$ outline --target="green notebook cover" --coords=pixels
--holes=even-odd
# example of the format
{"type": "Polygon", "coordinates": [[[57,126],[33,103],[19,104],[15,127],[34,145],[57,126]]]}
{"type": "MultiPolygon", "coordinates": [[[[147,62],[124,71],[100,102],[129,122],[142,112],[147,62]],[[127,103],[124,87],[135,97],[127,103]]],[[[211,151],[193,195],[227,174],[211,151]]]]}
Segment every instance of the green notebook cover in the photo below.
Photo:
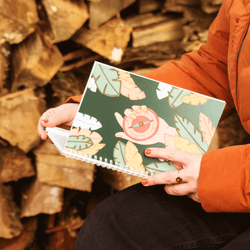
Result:
{"type": "Polygon", "coordinates": [[[114,165],[118,166],[122,169],[128,169],[137,172],[149,175],[167,171],[177,170],[171,162],[149,158],[144,155],[144,150],[149,147],[171,148],[201,154],[207,152],[209,146],[225,105],[224,101],[176,87],[171,85],[154,80],[107,65],[99,62],[95,62],[93,67],[75,118],[72,125],[69,137],[65,146],[65,151],[69,152],[76,155],[85,155],[103,162],[110,162],[114,165]]]}

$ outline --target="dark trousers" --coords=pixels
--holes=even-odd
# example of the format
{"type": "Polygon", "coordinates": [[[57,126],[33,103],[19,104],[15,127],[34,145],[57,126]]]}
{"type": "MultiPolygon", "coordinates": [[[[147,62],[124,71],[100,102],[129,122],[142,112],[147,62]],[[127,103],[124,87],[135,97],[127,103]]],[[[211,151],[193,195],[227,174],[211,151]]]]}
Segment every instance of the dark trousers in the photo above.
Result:
{"type": "Polygon", "coordinates": [[[234,250],[250,250],[250,213],[208,213],[203,210],[200,204],[190,199],[186,196],[179,197],[166,194],[162,186],[146,187],[139,184],[121,191],[111,196],[99,204],[95,210],[87,217],[79,233],[74,250],[161,250],[194,249],[205,250],[209,249],[234,250]]]}

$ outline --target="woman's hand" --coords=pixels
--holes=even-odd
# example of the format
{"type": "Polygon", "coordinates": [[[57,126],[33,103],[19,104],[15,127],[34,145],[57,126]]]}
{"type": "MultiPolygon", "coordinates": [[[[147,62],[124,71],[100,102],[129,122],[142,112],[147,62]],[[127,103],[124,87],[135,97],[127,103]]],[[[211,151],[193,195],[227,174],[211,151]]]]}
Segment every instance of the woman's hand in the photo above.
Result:
{"type": "Polygon", "coordinates": [[[55,108],[52,108],[44,112],[40,118],[38,124],[38,132],[42,140],[48,140],[50,141],[47,135],[47,132],[43,129],[46,127],[53,127],[61,125],[63,125],[71,127],[73,121],[77,111],[78,111],[79,104],[73,103],[66,103],[68,104],[63,104],[55,108]]]}
{"type": "Polygon", "coordinates": [[[146,178],[141,181],[144,186],[148,186],[160,184],[165,184],[164,188],[167,193],[171,195],[175,195],[180,196],[187,195],[195,201],[200,202],[198,194],[198,182],[201,162],[202,158],[201,154],[192,153],[166,148],[150,148],[145,150],[146,156],[154,158],[158,158],[162,159],[169,160],[175,164],[182,166],[182,169],[162,173],[153,175],[146,178]],[[178,184],[177,177],[180,177],[182,181],[178,184]]]}

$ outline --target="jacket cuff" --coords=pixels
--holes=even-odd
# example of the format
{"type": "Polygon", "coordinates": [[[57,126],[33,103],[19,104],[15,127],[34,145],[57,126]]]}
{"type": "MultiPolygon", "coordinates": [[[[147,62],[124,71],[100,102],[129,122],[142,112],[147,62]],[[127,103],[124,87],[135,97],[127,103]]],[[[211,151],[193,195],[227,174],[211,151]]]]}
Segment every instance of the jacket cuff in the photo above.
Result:
{"type": "Polygon", "coordinates": [[[250,145],[234,146],[212,151],[204,154],[202,159],[198,187],[198,193],[203,209],[208,212],[250,212],[250,145]]]}

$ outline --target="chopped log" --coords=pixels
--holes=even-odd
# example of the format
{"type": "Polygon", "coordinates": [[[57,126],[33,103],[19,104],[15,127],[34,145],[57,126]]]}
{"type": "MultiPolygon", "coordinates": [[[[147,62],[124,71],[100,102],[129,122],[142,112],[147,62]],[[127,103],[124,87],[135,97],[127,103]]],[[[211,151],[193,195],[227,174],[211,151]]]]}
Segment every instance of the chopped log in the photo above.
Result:
{"type": "Polygon", "coordinates": [[[84,48],[81,49],[76,51],[74,51],[69,53],[63,56],[63,59],[64,63],[68,61],[69,61],[80,58],[86,58],[90,56],[90,55],[94,53],[88,49],[84,48]]]}
{"type": "Polygon", "coordinates": [[[0,137],[8,141],[12,146],[16,146],[22,150],[27,153],[32,149],[39,144],[40,138],[37,132],[37,124],[41,114],[43,108],[39,100],[36,96],[33,89],[28,88],[24,90],[9,94],[4,96],[0,98],[0,118],[1,122],[0,129],[0,137]]]}
{"type": "Polygon", "coordinates": [[[101,59],[102,57],[99,55],[95,55],[91,57],[90,57],[86,59],[87,58],[83,58],[74,63],[63,66],[60,70],[62,72],[69,71],[83,66],[87,64],[92,63],[95,61],[97,61],[101,59]]]}
{"type": "Polygon", "coordinates": [[[43,4],[47,13],[48,18],[54,38],[52,41],[54,43],[62,42],[72,37],[75,32],[82,27],[82,25],[86,22],[89,17],[87,6],[83,0],[75,1],[65,0],[42,0],[42,4],[43,4]]]}
{"type": "Polygon", "coordinates": [[[211,0],[211,4],[214,5],[221,5],[222,4],[224,0],[211,0]]]}
{"type": "Polygon", "coordinates": [[[0,87],[0,97],[8,94],[9,92],[10,91],[6,88],[2,88],[2,90],[0,87]]]}
{"type": "Polygon", "coordinates": [[[60,187],[51,186],[40,182],[37,178],[33,178],[22,190],[21,209],[21,218],[26,217],[31,217],[42,213],[47,214],[54,214],[59,212],[62,210],[63,202],[63,193],[64,189],[60,187]]]}
{"type": "Polygon", "coordinates": [[[54,45],[53,45],[43,37],[42,33],[38,31],[32,34],[24,41],[16,46],[13,51],[13,74],[12,91],[16,91],[18,88],[23,86],[28,87],[33,87],[44,86],[50,81],[60,68],[63,64],[63,58],[58,48],[54,45]]]}
{"type": "Polygon", "coordinates": [[[101,168],[101,169],[103,176],[103,180],[113,188],[119,191],[124,189],[135,184],[140,182],[142,179],[142,178],[135,176],[126,174],[121,172],[113,171],[109,169],[101,168]]]}
{"type": "Polygon", "coordinates": [[[172,3],[174,2],[175,5],[184,5],[189,6],[200,5],[200,0],[174,0],[172,3]]]}
{"type": "Polygon", "coordinates": [[[130,35],[132,30],[132,28],[126,24],[126,22],[119,18],[114,18],[98,28],[93,30],[85,29],[87,28],[82,28],[73,36],[72,40],[86,47],[108,59],[112,62],[120,62],[123,54],[127,46],[130,39],[130,35]]]}
{"type": "Polygon", "coordinates": [[[155,11],[162,8],[163,4],[163,1],[159,0],[138,0],[138,6],[139,12],[140,14],[150,12],[155,11]]]}
{"type": "Polygon", "coordinates": [[[219,11],[221,3],[219,1],[209,0],[201,0],[201,7],[204,12],[208,14],[217,13],[219,11]]]}
{"type": "Polygon", "coordinates": [[[152,13],[145,13],[147,14],[135,15],[131,16],[125,19],[126,23],[133,28],[141,27],[142,26],[146,26],[152,24],[159,23],[165,21],[169,21],[170,19],[170,17],[163,15],[159,14],[155,15],[152,13]]]}
{"type": "Polygon", "coordinates": [[[135,47],[145,46],[151,44],[158,42],[163,42],[176,40],[181,39],[184,37],[184,32],[183,30],[181,21],[178,19],[174,20],[175,19],[166,22],[162,22],[158,24],[149,25],[144,27],[136,28],[133,30],[132,35],[133,39],[132,46],[135,47]]]}
{"type": "Polygon", "coordinates": [[[32,167],[31,159],[27,157],[25,153],[17,148],[9,147],[1,147],[0,145],[0,182],[4,183],[14,181],[16,181],[22,178],[34,176],[35,175],[35,171],[33,165],[32,167]]]}
{"type": "MultiPolygon", "coordinates": [[[[165,2],[164,8],[163,12],[169,11],[171,12],[175,12],[182,13],[186,19],[186,15],[188,15],[192,8],[198,9],[200,9],[200,0],[169,0],[165,2]],[[198,5],[198,8],[197,7],[198,5]]],[[[193,21],[192,19],[191,21],[193,21]]]]}
{"type": "Polygon", "coordinates": [[[9,92],[7,88],[5,87],[6,79],[8,76],[9,71],[10,57],[10,47],[8,43],[3,43],[5,44],[0,45],[0,96],[2,96],[8,93],[9,92]]]}
{"type": "Polygon", "coordinates": [[[41,182],[62,187],[84,191],[91,192],[92,188],[92,184],[94,179],[95,166],[89,163],[88,163],[73,159],[69,159],[61,155],[57,149],[53,144],[45,143],[35,150],[36,160],[37,174],[38,178],[41,182]]]}
{"type": "MultiPolygon", "coordinates": [[[[121,64],[125,64],[138,61],[140,66],[141,65],[145,62],[154,60],[155,61],[159,60],[160,61],[180,58],[180,57],[184,52],[185,51],[181,49],[182,43],[181,45],[181,41],[174,41],[176,42],[171,42],[157,43],[153,44],[150,46],[144,46],[135,48],[131,47],[128,47],[125,52],[124,56],[123,56],[121,64]],[[179,52],[179,54],[175,53],[179,52]]],[[[120,64],[119,67],[124,68],[120,64]]]]}
{"type": "Polygon", "coordinates": [[[73,37],[74,41],[83,45],[87,47],[93,51],[107,58],[112,62],[118,62],[120,61],[130,39],[130,35],[132,28],[127,25],[122,19],[118,18],[114,18],[105,24],[94,30],[90,30],[83,28],[73,37]]]}
{"type": "Polygon", "coordinates": [[[23,228],[19,218],[19,211],[16,205],[13,201],[13,193],[11,185],[7,186],[6,186],[0,183],[0,234],[0,238],[10,239],[16,236],[20,235],[21,232],[23,228]]]}
{"type": "Polygon", "coordinates": [[[94,29],[109,20],[116,15],[120,13],[119,12],[127,7],[136,1],[137,0],[102,0],[100,1],[91,1],[89,4],[89,14],[90,12],[89,25],[90,29],[94,29]]]}
{"type": "Polygon", "coordinates": [[[2,48],[0,44],[0,89],[2,89],[4,84],[4,68],[5,70],[4,63],[4,57],[2,52],[2,48]]]}
{"type": "Polygon", "coordinates": [[[60,72],[64,72],[72,70],[79,67],[83,66],[87,64],[92,63],[96,60],[99,61],[102,57],[99,55],[90,50],[85,47],[81,49],[76,51],[71,52],[63,56],[64,64],[60,69],[60,72]]]}
{"type": "Polygon", "coordinates": [[[11,239],[0,239],[0,249],[3,250],[23,250],[27,249],[33,241],[35,237],[35,235],[38,225],[38,221],[36,217],[35,217],[27,220],[24,224],[24,228],[20,235],[11,239]]]}
{"type": "Polygon", "coordinates": [[[11,44],[15,44],[19,43],[25,39],[30,34],[35,31],[36,24],[39,20],[37,11],[36,0],[27,0],[25,1],[21,0],[17,0],[14,2],[7,0],[1,0],[0,7],[0,18],[1,22],[0,31],[0,44],[7,42],[11,44]]]}

